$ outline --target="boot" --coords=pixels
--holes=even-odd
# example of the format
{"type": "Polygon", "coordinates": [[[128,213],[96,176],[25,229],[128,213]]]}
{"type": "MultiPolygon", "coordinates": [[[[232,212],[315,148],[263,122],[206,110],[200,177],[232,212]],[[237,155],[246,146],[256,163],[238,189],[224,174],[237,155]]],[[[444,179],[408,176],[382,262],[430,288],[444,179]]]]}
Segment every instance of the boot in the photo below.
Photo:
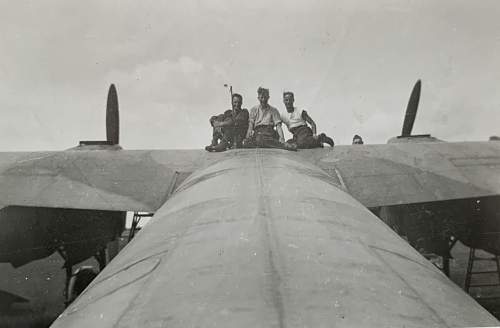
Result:
{"type": "Polygon", "coordinates": [[[318,141],[321,143],[325,143],[331,146],[332,147],[334,147],[334,143],[333,139],[327,136],[326,134],[322,133],[318,136],[318,141]]]}
{"type": "Polygon", "coordinates": [[[215,148],[218,144],[218,137],[214,134],[216,133],[214,133],[211,143],[211,144],[205,147],[205,150],[210,152],[214,151],[214,146],[215,148]]]}
{"type": "Polygon", "coordinates": [[[227,150],[229,145],[227,141],[223,140],[217,145],[212,147],[212,151],[217,152],[221,152],[227,150]]]}

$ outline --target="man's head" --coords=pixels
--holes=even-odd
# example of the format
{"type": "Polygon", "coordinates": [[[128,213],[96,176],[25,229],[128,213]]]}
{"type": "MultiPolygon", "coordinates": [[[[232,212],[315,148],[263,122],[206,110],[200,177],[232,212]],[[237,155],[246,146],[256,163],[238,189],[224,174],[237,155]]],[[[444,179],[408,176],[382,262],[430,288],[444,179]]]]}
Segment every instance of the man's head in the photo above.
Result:
{"type": "Polygon", "coordinates": [[[237,109],[241,109],[242,103],[242,96],[240,94],[236,93],[235,92],[232,96],[232,106],[233,110],[237,109]]]}
{"type": "Polygon", "coordinates": [[[361,137],[362,136],[356,135],[354,135],[352,142],[353,145],[357,145],[361,144],[361,145],[365,143],[363,141],[361,137]]]}
{"type": "Polygon", "coordinates": [[[283,101],[288,112],[292,112],[293,110],[294,99],[294,95],[293,92],[287,91],[283,93],[283,101]]]}
{"type": "Polygon", "coordinates": [[[269,94],[269,89],[259,87],[257,91],[258,95],[258,99],[260,103],[260,104],[264,106],[268,104],[269,94]]]}

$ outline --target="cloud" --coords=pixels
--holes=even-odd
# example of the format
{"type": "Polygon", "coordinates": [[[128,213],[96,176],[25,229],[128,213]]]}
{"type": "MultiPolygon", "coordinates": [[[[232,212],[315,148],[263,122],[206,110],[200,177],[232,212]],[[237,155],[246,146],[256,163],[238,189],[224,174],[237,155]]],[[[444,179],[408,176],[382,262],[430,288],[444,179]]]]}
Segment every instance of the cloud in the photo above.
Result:
{"type": "Polygon", "coordinates": [[[211,72],[207,72],[204,64],[189,57],[184,56],[174,60],[164,59],[159,61],[136,65],[127,70],[113,71],[107,74],[105,78],[108,81],[114,81],[125,93],[139,101],[149,103],[195,103],[199,97],[193,97],[193,93],[202,89],[208,84],[211,78],[211,72]]]}
{"type": "Polygon", "coordinates": [[[106,75],[105,80],[116,83],[118,91],[123,133],[123,144],[130,148],[144,148],[146,144],[152,144],[147,148],[186,148],[187,144],[205,145],[209,137],[210,128],[207,122],[210,116],[223,111],[228,106],[228,102],[223,85],[226,74],[224,68],[212,65],[208,66],[201,61],[187,56],[182,56],[175,59],[167,59],[136,65],[125,70],[113,71],[106,75]],[[140,129],[141,133],[134,133],[136,129],[140,129]],[[158,134],[163,137],[158,139],[158,134]]]}
{"type": "Polygon", "coordinates": [[[75,2],[48,0],[48,2],[21,2],[0,4],[0,11],[9,13],[0,23],[1,38],[0,69],[0,99],[4,120],[0,127],[5,128],[14,121],[30,122],[28,133],[19,128],[2,139],[1,149],[13,149],[20,138],[46,134],[49,148],[61,148],[74,140],[102,138],[106,86],[117,83],[122,123],[122,140],[125,147],[201,148],[210,133],[206,118],[229,107],[227,91],[222,85],[228,83],[244,96],[244,107],[256,104],[256,88],[261,85],[271,88],[271,104],[282,109],[281,90],[290,89],[296,92],[297,105],[307,108],[322,130],[350,143],[353,132],[361,134],[371,143],[383,142],[400,131],[402,119],[412,84],[418,77],[423,79],[422,105],[415,126],[415,132],[438,132],[445,137],[457,138],[480,135],[483,129],[495,129],[494,124],[499,118],[496,88],[499,78],[500,24],[497,18],[498,3],[486,0],[477,5],[457,0],[434,2],[382,0],[377,2],[369,1],[286,0],[275,2],[263,0],[202,2],[195,0],[161,2],[122,0],[75,2]]]}

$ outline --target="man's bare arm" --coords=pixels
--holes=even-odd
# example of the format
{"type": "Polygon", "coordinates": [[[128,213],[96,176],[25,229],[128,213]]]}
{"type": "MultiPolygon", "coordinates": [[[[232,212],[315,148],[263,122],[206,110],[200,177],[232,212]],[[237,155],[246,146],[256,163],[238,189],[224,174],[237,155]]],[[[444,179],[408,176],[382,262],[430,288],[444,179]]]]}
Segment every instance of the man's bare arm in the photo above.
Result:
{"type": "Polygon", "coordinates": [[[250,138],[252,135],[253,130],[254,126],[254,122],[253,121],[249,121],[248,129],[246,134],[246,138],[250,138]]]}
{"type": "Polygon", "coordinates": [[[313,136],[316,136],[317,132],[316,124],[315,123],[311,117],[309,116],[305,110],[303,110],[302,114],[302,118],[308,123],[311,125],[311,129],[313,133],[313,136]]]}
{"type": "Polygon", "coordinates": [[[276,125],[276,130],[279,136],[279,141],[280,143],[284,143],[285,141],[284,134],[282,128],[282,124],[281,122],[276,125]]]}

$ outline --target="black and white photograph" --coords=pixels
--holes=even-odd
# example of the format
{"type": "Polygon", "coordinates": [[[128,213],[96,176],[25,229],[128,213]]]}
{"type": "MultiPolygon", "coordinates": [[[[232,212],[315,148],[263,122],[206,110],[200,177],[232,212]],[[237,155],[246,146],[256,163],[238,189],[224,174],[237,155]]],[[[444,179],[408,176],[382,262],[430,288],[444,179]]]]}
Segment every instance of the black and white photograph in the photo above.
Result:
{"type": "Polygon", "coordinates": [[[144,0],[25,0],[0,2],[0,328],[257,327],[406,327],[500,327],[500,15],[499,0],[144,0]]]}

